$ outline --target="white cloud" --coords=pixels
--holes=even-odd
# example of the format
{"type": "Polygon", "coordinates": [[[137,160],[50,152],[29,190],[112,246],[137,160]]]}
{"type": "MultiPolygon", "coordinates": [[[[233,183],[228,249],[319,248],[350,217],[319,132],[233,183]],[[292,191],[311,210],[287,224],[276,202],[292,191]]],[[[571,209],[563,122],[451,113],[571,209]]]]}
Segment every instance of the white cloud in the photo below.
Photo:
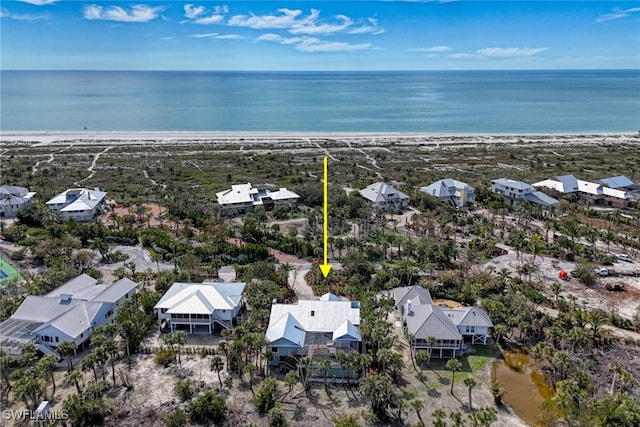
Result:
{"type": "Polygon", "coordinates": [[[259,41],[268,41],[275,42],[286,45],[294,45],[296,49],[305,52],[330,52],[345,51],[350,52],[371,49],[371,44],[367,43],[357,44],[353,44],[342,42],[333,42],[320,39],[313,37],[283,37],[279,35],[271,33],[260,35],[256,40],[259,41]]]}
{"type": "Polygon", "coordinates": [[[449,55],[450,58],[455,59],[471,59],[476,58],[476,55],[468,53],[455,53],[457,54],[453,54],[449,55]]]}
{"type": "Polygon", "coordinates": [[[363,34],[367,33],[380,34],[385,31],[379,27],[376,19],[369,17],[366,21],[356,23],[351,17],[342,14],[336,15],[330,20],[322,20],[320,16],[320,11],[312,8],[308,15],[304,15],[301,10],[296,10],[280,8],[277,14],[259,15],[252,14],[248,15],[236,15],[231,17],[228,22],[228,25],[233,26],[248,27],[254,29],[278,29],[285,30],[292,34],[299,35],[313,35],[332,34],[341,32],[345,32],[351,34],[363,34]]]}
{"type": "Polygon", "coordinates": [[[489,48],[480,49],[475,52],[481,56],[491,58],[506,58],[525,57],[532,56],[545,51],[549,48],[527,48],[511,47],[507,48],[493,47],[489,48]]]}
{"type": "Polygon", "coordinates": [[[303,19],[293,24],[289,31],[291,34],[307,34],[311,35],[324,34],[329,34],[343,31],[350,27],[354,22],[348,17],[344,15],[336,15],[337,22],[332,24],[324,23],[318,23],[319,11],[312,8],[311,14],[303,19]]]}
{"type": "Polygon", "coordinates": [[[229,12],[229,6],[227,5],[223,5],[221,6],[214,6],[214,8],[213,9],[215,14],[228,14],[229,12]]]}
{"type": "Polygon", "coordinates": [[[198,34],[194,34],[189,36],[189,37],[194,38],[212,38],[219,35],[219,33],[202,33],[198,34]]]}
{"type": "Polygon", "coordinates": [[[622,9],[614,9],[614,11],[610,13],[599,16],[596,20],[596,22],[605,22],[625,18],[634,13],[640,12],[640,7],[634,7],[636,8],[622,9]]]}
{"type": "Polygon", "coordinates": [[[243,36],[238,34],[222,34],[214,38],[224,40],[237,40],[243,39],[247,38],[243,36]]]}
{"type": "Polygon", "coordinates": [[[162,11],[164,7],[155,7],[139,4],[130,6],[132,10],[128,11],[119,6],[111,6],[104,8],[95,4],[85,6],[84,11],[84,17],[88,20],[106,20],[122,22],[147,22],[156,19],[162,11]]]}
{"type": "Polygon", "coordinates": [[[244,39],[245,37],[235,34],[230,34],[208,33],[202,33],[200,34],[195,34],[190,36],[190,37],[195,38],[209,38],[223,40],[227,40],[244,39]]]}
{"type": "Polygon", "coordinates": [[[12,19],[22,21],[32,22],[36,22],[46,20],[50,18],[48,15],[42,15],[20,14],[15,14],[11,12],[5,8],[0,8],[0,18],[7,19],[12,19]]]}
{"type": "Polygon", "coordinates": [[[39,6],[51,4],[55,3],[58,0],[19,0],[19,1],[39,6]]]}
{"type": "Polygon", "coordinates": [[[453,50],[454,49],[448,46],[432,46],[434,47],[418,48],[414,48],[408,49],[406,50],[410,52],[431,53],[438,53],[445,52],[453,50]]]}
{"type": "Polygon", "coordinates": [[[199,16],[205,12],[207,9],[203,6],[195,6],[192,4],[185,4],[184,7],[185,14],[183,15],[189,19],[193,19],[199,16]]]}
{"type": "Polygon", "coordinates": [[[185,14],[184,15],[187,19],[196,24],[203,25],[219,24],[223,23],[225,16],[229,9],[228,6],[215,6],[213,9],[213,14],[206,16],[207,11],[205,6],[195,6],[192,4],[186,4],[184,7],[185,14]]]}
{"type": "Polygon", "coordinates": [[[302,11],[298,10],[293,10],[282,8],[277,10],[281,15],[265,15],[261,16],[253,15],[236,15],[230,18],[228,23],[232,26],[248,27],[254,29],[287,29],[292,27],[296,22],[296,18],[302,14],[302,11]]]}
{"type": "Polygon", "coordinates": [[[218,24],[223,23],[225,17],[222,15],[211,15],[209,16],[195,19],[193,22],[200,25],[205,25],[218,24]]]}

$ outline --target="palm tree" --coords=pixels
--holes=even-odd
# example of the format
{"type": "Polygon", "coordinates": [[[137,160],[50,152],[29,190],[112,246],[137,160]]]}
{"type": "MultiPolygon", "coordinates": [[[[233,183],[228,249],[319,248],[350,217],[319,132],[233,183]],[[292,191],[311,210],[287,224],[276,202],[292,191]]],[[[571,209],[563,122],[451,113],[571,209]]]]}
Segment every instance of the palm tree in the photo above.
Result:
{"type": "Polygon", "coordinates": [[[415,410],[418,417],[420,421],[420,425],[424,426],[425,424],[423,418],[422,420],[421,411],[424,406],[424,401],[419,399],[415,399],[410,402],[411,408],[415,410]]]}
{"type": "Polygon", "coordinates": [[[75,369],[74,370],[68,373],[67,376],[67,381],[73,384],[76,388],[78,395],[82,395],[82,390],[80,386],[80,381],[83,377],[82,373],[79,370],[75,369]]]}
{"type": "Polygon", "coordinates": [[[327,377],[328,373],[328,372],[331,368],[331,361],[328,359],[326,359],[321,362],[321,367],[323,371],[324,377],[324,381],[325,391],[329,392],[328,391],[327,377]]]}
{"type": "Polygon", "coordinates": [[[109,340],[104,342],[102,346],[105,353],[110,357],[110,361],[112,370],[112,379],[114,387],[116,386],[115,365],[115,360],[119,353],[118,347],[113,340],[109,340]]]}
{"type": "Polygon", "coordinates": [[[56,363],[56,358],[52,355],[48,355],[43,357],[37,362],[36,366],[36,370],[46,379],[50,379],[52,384],[52,388],[51,399],[53,399],[55,393],[56,387],[54,374],[56,363]]]}
{"type": "Polygon", "coordinates": [[[478,385],[478,383],[475,378],[474,378],[470,376],[464,379],[464,383],[468,388],[469,406],[469,410],[473,412],[472,401],[472,389],[478,385]]]}
{"type": "Polygon", "coordinates": [[[178,331],[174,333],[174,342],[176,345],[176,352],[178,356],[178,361],[181,368],[181,358],[180,356],[181,352],[181,348],[185,345],[187,341],[187,337],[186,332],[182,331],[178,331]]]}
{"type": "Polygon", "coordinates": [[[210,364],[210,370],[215,371],[216,371],[220,385],[221,390],[222,388],[222,383],[220,373],[224,368],[224,362],[221,356],[217,355],[216,355],[211,359],[210,364]]]}
{"type": "Polygon", "coordinates": [[[394,388],[390,379],[386,376],[378,374],[367,377],[360,385],[360,390],[370,401],[373,412],[378,418],[383,419],[387,417],[387,410],[394,400],[394,388]]]}
{"type": "Polygon", "coordinates": [[[96,361],[96,355],[92,352],[84,357],[81,363],[81,369],[84,371],[93,370],[94,378],[94,379],[97,383],[98,379],[96,368],[97,359],[96,361]]]}
{"type": "MultiPolygon", "coordinates": [[[[13,364],[13,360],[4,350],[0,349],[0,377],[5,383],[7,387],[7,391],[11,391],[11,383],[9,378],[8,367],[13,364]]],[[[0,390],[0,395],[1,395],[4,390],[0,390]]]]}
{"type": "Polygon", "coordinates": [[[452,376],[450,394],[454,395],[453,394],[453,389],[455,378],[455,372],[461,369],[461,362],[456,359],[450,359],[446,364],[446,369],[451,371],[452,372],[452,376]]]}
{"type": "Polygon", "coordinates": [[[74,341],[62,341],[57,347],[58,352],[66,356],[67,364],[67,370],[68,374],[73,368],[71,356],[71,353],[75,353],[77,347],[74,341]]]}

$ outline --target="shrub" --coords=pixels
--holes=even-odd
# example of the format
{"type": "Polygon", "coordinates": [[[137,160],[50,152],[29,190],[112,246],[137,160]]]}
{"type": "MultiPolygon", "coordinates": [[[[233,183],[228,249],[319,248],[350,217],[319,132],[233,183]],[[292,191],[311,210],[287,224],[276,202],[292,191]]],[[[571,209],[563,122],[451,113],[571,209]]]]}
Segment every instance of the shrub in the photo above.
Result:
{"type": "Polygon", "coordinates": [[[269,427],[286,427],[288,424],[286,420],[284,412],[280,404],[276,402],[274,407],[269,411],[269,427]]]}
{"type": "Polygon", "coordinates": [[[277,384],[275,378],[267,378],[263,383],[254,400],[254,404],[256,408],[260,414],[264,414],[270,411],[274,407],[275,403],[275,396],[277,389],[277,384]]]}
{"type": "Polygon", "coordinates": [[[205,423],[210,420],[217,424],[224,420],[226,416],[227,406],[223,397],[212,390],[208,390],[196,398],[189,406],[190,419],[194,422],[205,423]]]}
{"type": "Polygon", "coordinates": [[[187,425],[187,417],[184,411],[180,409],[176,409],[175,411],[170,414],[167,420],[167,427],[182,427],[187,425]]]}
{"type": "Polygon", "coordinates": [[[174,350],[168,349],[162,349],[156,353],[154,359],[155,363],[165,368],[169,366],[174,363],[176,359],[174,350]]]}
{"type": "Polygon", "coordinates": [[[188,378],[184,380],[178,380],[174,385],[174,391],[179,398],[184,402],[185,401],[190,400],[193,395],[193,390],[191,386],[191,382],[188,378]]]}

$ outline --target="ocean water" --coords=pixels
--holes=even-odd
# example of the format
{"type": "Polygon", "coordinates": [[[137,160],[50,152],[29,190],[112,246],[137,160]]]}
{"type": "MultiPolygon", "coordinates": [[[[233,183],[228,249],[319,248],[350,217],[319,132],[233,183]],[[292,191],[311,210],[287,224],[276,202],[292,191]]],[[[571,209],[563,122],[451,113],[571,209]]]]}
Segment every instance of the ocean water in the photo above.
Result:
{"type": "Polygon", "coordinates": [[[635,132],[640,129],[640,70],[608,71],[440,71],[418,72],[147,72],[109,71],[0,71],[0,131],[81,131],[85,129],[93,131],[223,131],[469,133],[552,133],[635,132]]]}

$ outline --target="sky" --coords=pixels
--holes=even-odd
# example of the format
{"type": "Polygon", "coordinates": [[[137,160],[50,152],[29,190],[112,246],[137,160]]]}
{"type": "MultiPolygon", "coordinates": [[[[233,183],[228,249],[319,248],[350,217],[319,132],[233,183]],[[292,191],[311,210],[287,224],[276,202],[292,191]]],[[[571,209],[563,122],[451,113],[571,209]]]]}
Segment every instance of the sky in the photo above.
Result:
{"type": "Polygon", "coordinates": [[[19,0],[1,0],[0,5],[0,69],[95,70],[246,70],[251,71],[408,70],[581,69],[640,69],[640,1],[419,1],[203,1],[19,0]]]}

